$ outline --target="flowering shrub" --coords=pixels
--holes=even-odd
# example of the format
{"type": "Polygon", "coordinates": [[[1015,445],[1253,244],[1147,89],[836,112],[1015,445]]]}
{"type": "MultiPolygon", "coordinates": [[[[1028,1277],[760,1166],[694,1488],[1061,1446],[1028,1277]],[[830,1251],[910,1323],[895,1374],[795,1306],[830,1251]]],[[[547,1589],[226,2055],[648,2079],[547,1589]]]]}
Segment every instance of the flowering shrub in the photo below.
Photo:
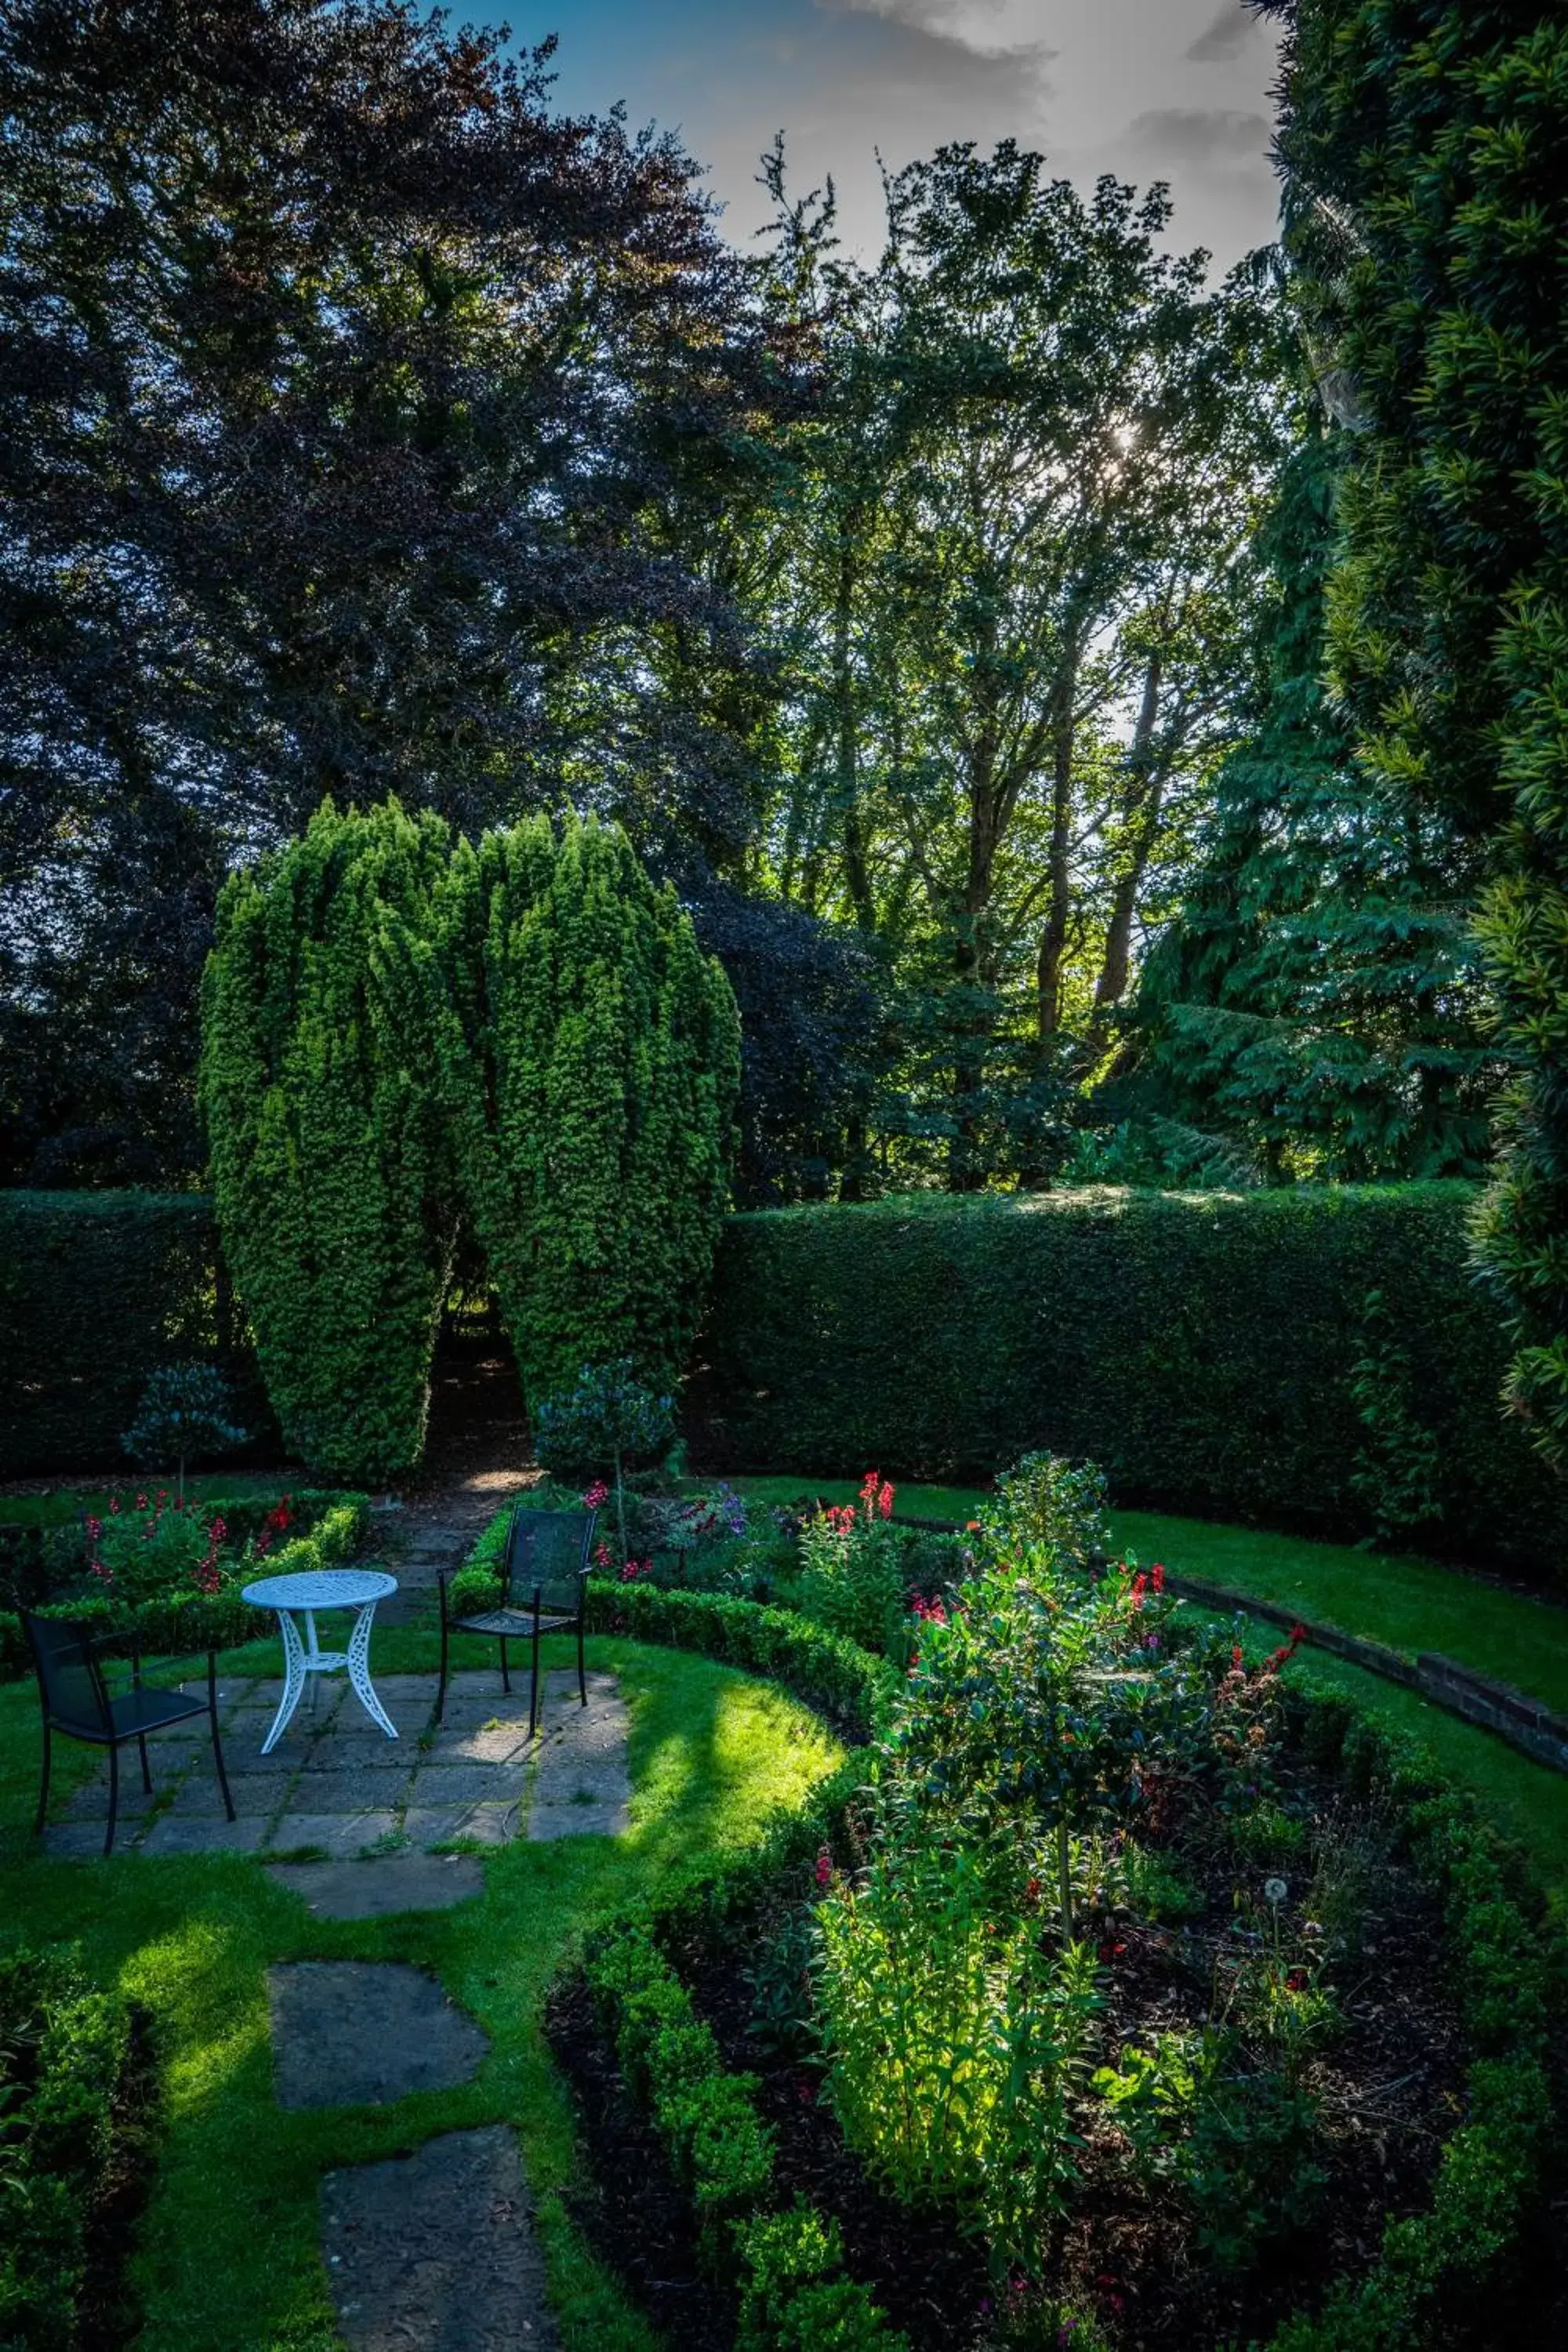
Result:
{"type": "Polygon", "coordinates": [[[895,1657],[902,1655],[904,1611],[903,1533],[889,1525],[896,1491],[874,1470],[862,1480],[857,1505],[826,1506],[807,1515],[799,1530],[800,1571],[795,1587],[795,1601],[805,1614],[870,1649],[895,1657]]]}

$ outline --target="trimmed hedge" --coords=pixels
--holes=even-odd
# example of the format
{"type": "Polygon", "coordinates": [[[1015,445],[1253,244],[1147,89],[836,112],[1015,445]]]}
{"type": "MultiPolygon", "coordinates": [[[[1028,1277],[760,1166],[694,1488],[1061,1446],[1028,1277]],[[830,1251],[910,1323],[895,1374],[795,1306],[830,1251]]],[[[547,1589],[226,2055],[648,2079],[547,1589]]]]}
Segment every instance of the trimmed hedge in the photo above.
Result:
{"type": "MultiPolygon", "coordinates": [[[[91,1987],[70,1951],[21,1952],[0,1958],[0,2343],[10,2352],[51,2352],[77,2343],[86,2307],[92,2233],[100,2224],[100,2210],[125,2169],[141,2126],[123,2108],[122,2095],[132,2061],[132,2019],[121,1995],[91,1987]]],[[[100,2309],[91,2315],[101,2325],[111,2316],[100,2309]]]]}
{"type": "Polygon", "coordinates": [[[236,1380],[242,1421],[253,1431],[270,1425],[251,1359],[242,1346],[223,1275],[212,1204],[203,1196],[142,1193],[0,1191],[0,1477],[121,1466],[127,1478],[135,1475],[121,1446],[150,1372],[171,1360],[216,1358],[236,1380]]]}
{"type": "Polygon", "coordinates": [[[864,2289],[844,2273],[842,2242],[836,2223],[799,2199],[789,2211],[778,2212],[773,2137],[755,2111],[756,2078],[725,2070],[712,2030],[698,2019],[689,1994],[646,1928],[632,1924],[608,1933],[589,1954],[586,1973],[629,2089],[645,2103],[698,2217],[700,2259],[716,2279],[739,2288],[741,2318],[738,2344],[747,2352],[899,2352],[906,2344],[864,2289]]]}
{"type": "Polygon", "coordinates": [[[1467,1228],[1474,1188],[1438,1183],[1170,1195],[1105,1189],[1015,1196],[925,1197],[742,1214],[727,1226],[690,1412],[707,1457],[720,1465],[856,1476],[869,1465],[906,1480],[988,1476],[1032,1449],[1098,1460],[1121,1502],[1360,1538],[1374,1516],[1359,1475],[1414,1425],[1435,1439],[1433,1481],[1442,1515],[1411,1538],[1460,1554],[1558,1567],[1568,1546],[1568,1486],[1553,1479],[1497,1402],[1508,1349],[1497,1312],[1468,1267],[1467,1228]],[[1368,1348],[1368,1294],[1381,1292],[1405,1362],[1387,1381],[1383,1430],[1363,1425],[1350,1381],[1368,1348]]]}

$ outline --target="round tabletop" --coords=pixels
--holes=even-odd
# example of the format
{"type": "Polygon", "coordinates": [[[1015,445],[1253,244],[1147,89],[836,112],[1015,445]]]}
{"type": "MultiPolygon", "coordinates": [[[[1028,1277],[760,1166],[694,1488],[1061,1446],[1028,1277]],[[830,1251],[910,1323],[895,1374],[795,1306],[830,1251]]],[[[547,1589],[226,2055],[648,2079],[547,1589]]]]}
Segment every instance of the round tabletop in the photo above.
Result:
{"type": "Polygon", "coordinates": [[[275,1610],[310,1609],[359,1606],[387,1597],[398,1589],[395,1578],[383,1571],[349,1569],[272,1576],[255,1580],[242,1589],[241,1598],[255,1606],[275,1610]]]}

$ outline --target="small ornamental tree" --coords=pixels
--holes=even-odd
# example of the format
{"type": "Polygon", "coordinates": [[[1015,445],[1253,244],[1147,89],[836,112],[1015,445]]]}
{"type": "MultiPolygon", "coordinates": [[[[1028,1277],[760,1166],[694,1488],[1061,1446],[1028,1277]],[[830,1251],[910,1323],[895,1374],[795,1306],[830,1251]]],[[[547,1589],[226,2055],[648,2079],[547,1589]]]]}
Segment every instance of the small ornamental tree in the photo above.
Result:
{"type": "Polygon", "coordinates": [[[740,1019],[721,966],[700,951],[690,920],[668,888],[657,887],[619,828],[570,818],[560,834],[543,818],[458,847],[437,907],[439,998],[433,1018],[443,1087],[468,1210],[487,1258],[530,1405],[569,1385],[586,1366],[628,1358],[638,1378],[665,1391],[681,1378],[705,1299],[733,1160],[740,1073],[740,1019]]]}
{"type": "Polygon", "coordinates": [[[549,1471],[565,1475],[609,1475],[613,1480],[622,1562],[628,1557],[624,1488],[626,1465],[653,1457],[672,1441],[674,1427],[669,1396],[658,1396],[637,1381],[630,1360],[624,1359],[601,1367],[584,1367],[573,1388],[543,1399],[534,1412],[534,1440],[539,1460],[549,1471]]]}
{"type": "Polygon", "coordinates": [[[408,817],[393,801],[369,814],[341,814],[327,801],[299,841],[226,885],[205,983],[201,1101],[210,1139],[213,1190],[227,1262],[251,1325],[267,1388],[289,1444],[323,1475],[379,1483],[415,1467],[423,1449],[433,1341],[451,1266],[457,1224],[445,1143],[420,1024],[425,1010],[404,958],[390,951],[394,917],[403,937],[427,935],[431,892],[451,856],[447,828],[434,816],[408,817]]]}
{"type": "Polygon", "coordinates": [[[131,1458],[155,1467],[175,1466],[179,1501],[184,1505],[186,1462],[237,1449],[247,1442],[248,1433],[234,1421],[232,1397],[227,1380],[214,1365],[193,1364],[161,1368],[152,1375],[142,1396],[136,1418],[121,1441],[131,1458]]]}

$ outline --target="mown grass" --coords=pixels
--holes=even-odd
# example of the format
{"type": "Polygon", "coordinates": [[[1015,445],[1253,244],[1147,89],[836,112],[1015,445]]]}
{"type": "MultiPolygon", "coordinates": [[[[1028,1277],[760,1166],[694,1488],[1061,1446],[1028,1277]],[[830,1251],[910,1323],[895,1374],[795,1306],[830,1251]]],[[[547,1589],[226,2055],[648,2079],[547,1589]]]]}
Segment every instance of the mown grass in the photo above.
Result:
{"type": "MultiPolygon", "coordinates": [[[[124,1498],[162,1487],[174,1491],[174,1474],[155,1476],[132,1470],[112,1488],[54,1488],[37,1495],[0,1494],[0,1526],[47,1528],[69,1524],[84,1512],[106,1515],[112,1493],[124,1498]]],[[[289,1475],[279,1471],[226,1473],[218,1471],[187,1476],[184,1486],[187,1497],[223,1496],[269,1499],[308,1482],[300,1470],[289,1475]]]]}
{"type": "MultiPolygon", "coordinates": [[[[590,1664],[617,1674],[631,1717],[632,1828],[623,1839],[582,1836],[487,1854],[483,1897],[452,1911],[352,1923],[316,1921],[254,1861],[237,1856],[55,1864],[37,1856],[28,1835],[37,1768],[37,1706],[28,1685],[0,1687],[0,1865],[5,1890],[0,1941],[77,1942],[94,1978],[123,1986],[152,2011],[165,2101],[166,2134],[135,2265],[145,2352],[331,2352],[337,2343],[318,2246],[318,2182],[324,2169],[408,2152],[435,2132],[504,2120],[519,2131],[556,2315],[567,2352],[653,2352],[649,2330],[582,2237],[568,2211],[576,2163],[569,2104],[541,2038],[542,1996],[570,1942],[602,1915],[688,1864],[755,1838],[777,1807],[795,1805],[841,1754],[817,1720],[777,1689],[685,1654],[602,1638],[589,1643],[590,1664]],[[273,1962],[307,1958],[402,1960],[431,1970],[490,2035],[490,2054],[473,2084],[375,2109],[282,2113],[272,2100],[265,1972],[273,1962]]],[[[376,1641],[378,1672],[420,1671],[435,1664],[429,1635],[401,1630],[376,1641]]],[[[225,1672],[269,1669],[276,1647],[262,1642],[225,1658],[225,1672]]],[[[86,1751],[68,1751],[76,1777],[94,1767],[86,1751]]]]}

